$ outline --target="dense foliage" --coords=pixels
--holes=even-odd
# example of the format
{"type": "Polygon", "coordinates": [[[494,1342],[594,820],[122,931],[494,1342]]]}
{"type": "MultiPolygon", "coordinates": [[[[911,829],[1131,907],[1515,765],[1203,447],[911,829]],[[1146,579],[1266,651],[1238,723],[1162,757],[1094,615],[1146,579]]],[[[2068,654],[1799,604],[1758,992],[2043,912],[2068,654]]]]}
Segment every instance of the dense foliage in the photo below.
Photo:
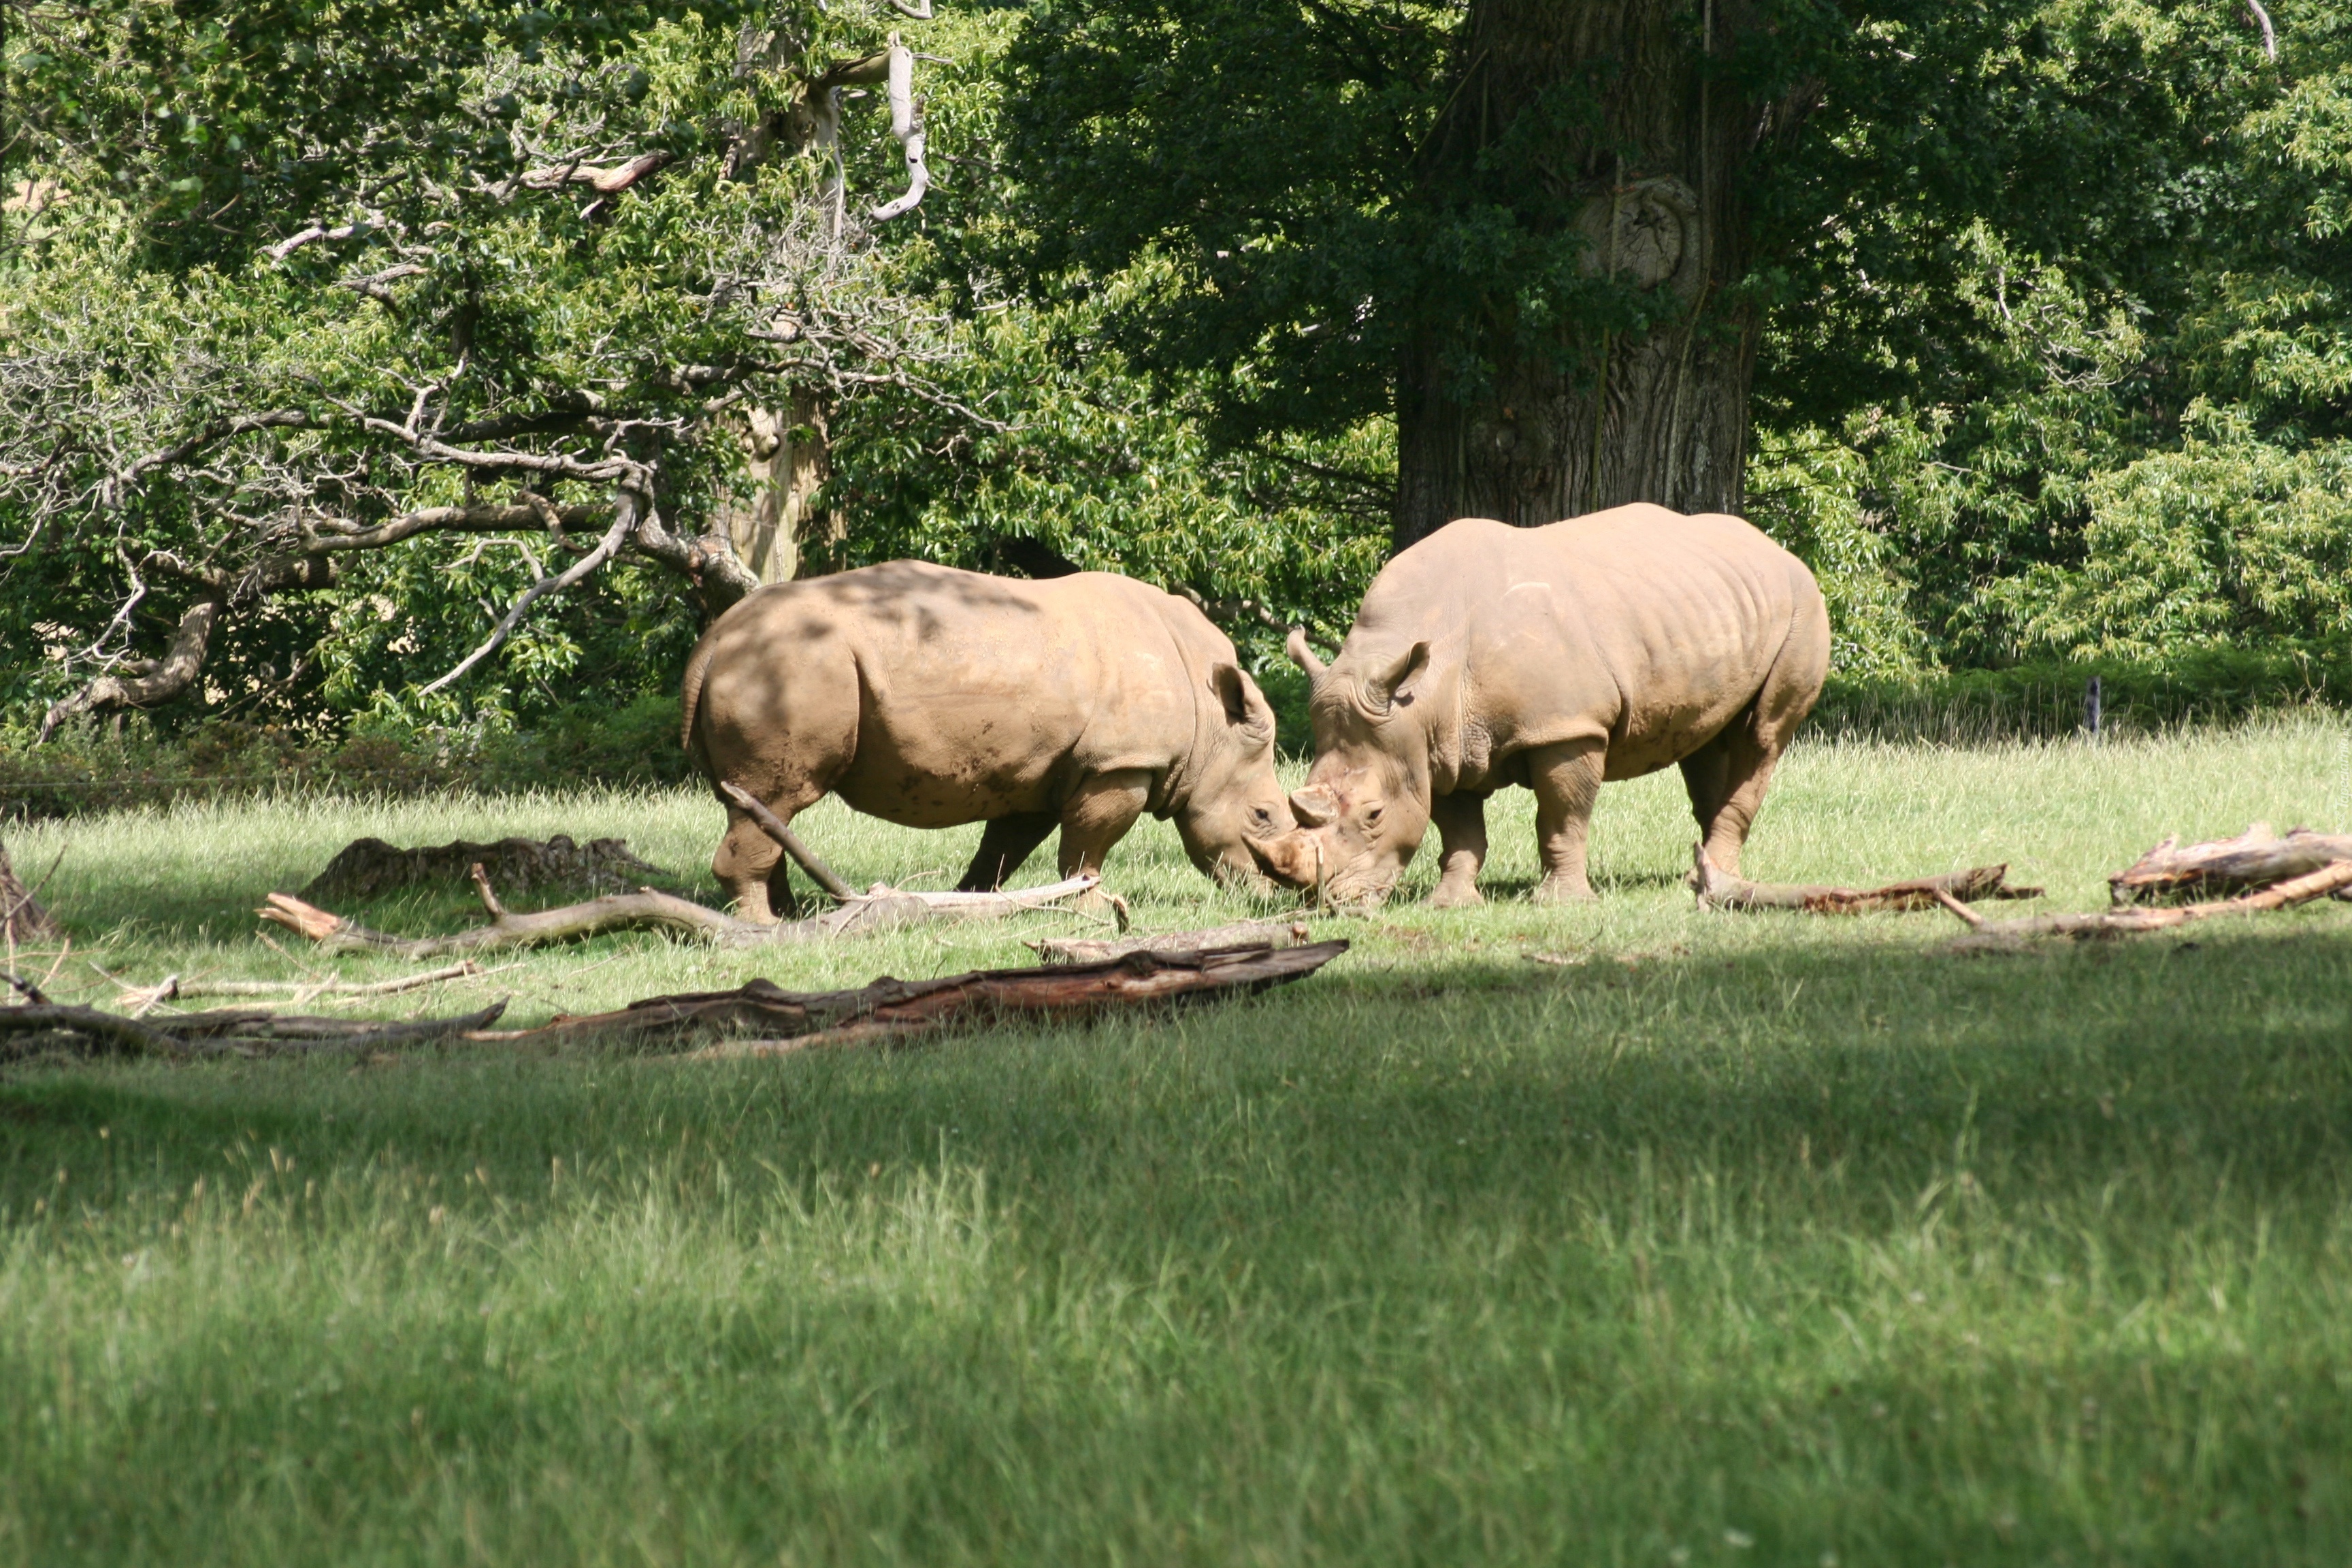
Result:
{"type": "MultiPolygon", "coordinates": [[[[1640,304],[1533,248],[1540,190],[1504,143],[1471,184],[1434,204],[1415,184],[1415,159],[1459,79],[1460,5],[1064,0],[1024,5],[640,5],[8,0],[0,342],[0,704],[17,731],[95,677],[152,669],[207,594],[222,606],[202,673],[158,717],[489,726],[666,689],[719,595],[704,538],[740,473],[741,410],[813,386],[826,398],[832,564],[912,554],[1006,572],[1115,568],[1201,596],[1264,665],[1287,621],[1336,636],[1384,551],[1396,460],[1389,400],[1397,332],[1492,307],[1622,328],[1640,304]],[[880,49],[895,31],[915,47],[935,183],[918,208],[883,223],[861,216],[907,181],[876,89],[847,100],[837,187],[826,153],[743,154],[823,65],[880,49]],[[522,606],[524,596],[589,556],[618,527],[608,565],[522,606]],[[346,547],[426,512],[451,516],[393,547],[346,547]],[[512,634],[458,680],[444,679],[511,616],[512,634]],[[584,181],[652,156],[656,167],[608,194],[584,181]]],[[[1759,155],[1749,190],[1755,256],[1741,298],[1762,323],[1748,510],[1822,573],[1853,676],[2093,656],[2141,663],[2226,646],[2324,646],[2352,632],[2352,19],[2315,0],[2273,5],[2277,58],[2239,7],[2031,0],[1973,7],[1780,0],[1723,71],[1805,108],[1759,155]]]]}

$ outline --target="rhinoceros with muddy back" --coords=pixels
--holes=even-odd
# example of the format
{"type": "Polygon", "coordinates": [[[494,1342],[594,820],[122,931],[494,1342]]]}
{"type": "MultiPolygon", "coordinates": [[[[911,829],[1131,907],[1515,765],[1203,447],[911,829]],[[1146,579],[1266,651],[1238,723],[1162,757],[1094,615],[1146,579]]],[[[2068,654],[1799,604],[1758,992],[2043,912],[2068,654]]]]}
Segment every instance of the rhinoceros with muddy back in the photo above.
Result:
{"type": "MultiPolygon", "coordinates": [[[[684,686],[684,744],[710,782],[742,787],[785,822],[831,792],[865,814],[916,828],[988,824],[960,887],[977,890],[1000,885],[1058,827],[1062,875],[1092,870],[1145,812],[1172,819],[1190,859],[1213,878],[1263,882],[1258,849],[1296,826],[1274,771],[1275,716],[1225,637],[1189,603],[1120,575],[1089,573],[1041,581],[1013,580],[904,561],[757,589],[726,611],[689,657],[684,686]]],[[[777,845],[740,807],[729,801],[730,822],[712,865],[745,919],[767,922],[793,906],[777,845]]]]}
{"type": "Polygon", "coordinates": [[[1780,753],[1820,693],[1832,637],[1820,589],[1805,565],[1741,519],[1634,504],[1528,530],[1478,518],[1456,521],[1397,555],[1376,578],[1339,654],[1326,668],[1295,631],[1289,651],[1311,677],[1315,757],[1306,786],[1290,798],[1299,832],[1260,854],[1282,879],[1344,903],[1379,900],[1391,890],[1434,821],[1442,841],[1436,905],[1478,903],[1477,877],[1487,852],[1484,803],[1496,788],[1524,784],[1536,794],[1541,902],[1588,900],[1587,829],[1600,785],[1679,763],[1708,858],[1733,873],[1780,753]]]}

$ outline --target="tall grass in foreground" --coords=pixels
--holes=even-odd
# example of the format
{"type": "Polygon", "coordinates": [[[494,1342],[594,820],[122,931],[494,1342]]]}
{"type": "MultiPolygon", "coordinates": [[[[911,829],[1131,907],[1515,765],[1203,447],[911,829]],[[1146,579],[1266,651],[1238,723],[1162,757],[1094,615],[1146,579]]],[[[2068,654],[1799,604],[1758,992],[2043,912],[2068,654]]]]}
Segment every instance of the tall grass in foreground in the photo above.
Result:
{"type": "MultiPolygon", "coordinates": [[[[1537,911],[1525,795],[1497,800],[1494,904],[1335,923],[1358,948],[1316,981],[1244,1005],[1073,1030],[995,1032],[904,1053],[739,1064],[449,1053],[361,1069],[331,1063],[51,1067],[0,1079],[0,1562],[768,1563],[784,1562],[2338,1563],[2352,1527],[2352,910],[2338,906],[2173,939],[1959,962],[1933,917],[1702,917],[1677,887],[1690,829],[1667,780],[1604,794],[1595,908],[1537,911]]],[[[1848,881],[2005,858],[2074,906],[2161,831],[2233,832],[2253,816],[2331,826],[2343,733],[2314,723],[2103,748],[1810,747],[1791,756],[1752,852],[1757,875],[1848,881]]],[[[242,916],[259,889],[298,884],[348,837],[610,831],[681,871],[707,855],[717,808],[685,795],[193,811],[78,823],[26,836],[21,863],[60,861],[53,896],[110,973],[284,972],[242,916]]],[[[718,954],[633,936],[538,956],[431,1005],[512,988],[521,1016],[765,973],[797,986],[1013,962],[1044,922],[767,955],[718,954]]],[[[809,833],[855,881],[960,865],[967,837],[906,834],[836,813],[809,833]]],[[[1146,921],[1171,926],[1230,914],[1155,832],[1114,863],[1146,921]]],[[[463,901],[436,895],[362,911],[383,926],[462,921],[463,901]]]]}

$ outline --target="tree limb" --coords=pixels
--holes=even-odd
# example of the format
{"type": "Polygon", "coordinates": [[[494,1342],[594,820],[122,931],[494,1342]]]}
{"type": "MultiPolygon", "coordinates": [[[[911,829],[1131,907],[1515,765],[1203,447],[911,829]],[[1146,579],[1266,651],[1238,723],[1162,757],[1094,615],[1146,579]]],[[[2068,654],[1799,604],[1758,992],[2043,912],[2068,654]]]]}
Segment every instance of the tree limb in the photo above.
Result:
{"type": "Polygon", "coordinates": [[[887,52],[887,89],[891,118],[891,134],[900,142],[908,175],[908,188],[899,196],[870,209],[869,216],[877,222],[888,221],[916,208],[927,192],[930,177],[925,161],[926,140],[921,102],[911,94],[913,56],[893,35],[887,52]]]}
{"type": "Polygon", "coordinates": [[[62,723],[79,714],[108,707],[145,707],[179,694],[193,683],[201,669],[212,633],[226,604],[227,594],[215,588],[196,600],[182,616],[168,651],[149,674],[127,679],[110,674],[94,678],[79,691],[49,707],[37,735],[36,744],[46,743],[62,723]]]}
{"type": "Polygon", "coordinates": [[[562,573],[541,578],[526,590],[485,641],[445,675],[419,689],[418,696],[428,696],[452,684],[502,647],[538,600],[551,594],[561,594],[593,573],[613,557],[635,524],[638,499],[624,489],[616,494],[614,522],[594,547],[562,573]]]}

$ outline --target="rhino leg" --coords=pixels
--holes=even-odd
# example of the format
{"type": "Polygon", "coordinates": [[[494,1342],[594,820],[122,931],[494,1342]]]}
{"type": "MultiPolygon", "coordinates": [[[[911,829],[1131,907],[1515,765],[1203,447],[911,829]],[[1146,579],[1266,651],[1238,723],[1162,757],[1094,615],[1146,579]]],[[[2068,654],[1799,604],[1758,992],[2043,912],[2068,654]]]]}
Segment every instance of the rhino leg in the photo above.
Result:
{"type": "Polygon", "coordinates": [[[1484,795],[1459,794],[1436,796],[1432,802],[1431,816],[1441,836],[1440,879],[1428,901],[1434,908],[1470,907],[1484,901],[1475,883],[1487,853],[1488,844],[1484,811],[1484,795]]]}
{"type": "Polygon", "coordinates": [[[1767,747],[1759,737],[1751,715],[1744,715],[1682,764],[1686,785],[1709,861],[1727,874],[1737,875],[1745,841],[1760,807],[1777,762],[1780,747],[1767,747]]]}
{"type": "Polygon", "coordinates": [[[961,891],[988,891],[998,888],[1019,868],[1060,823],[1060,815],[1052,811],[1011,814],[988,821],[976,854],[957,887],[961,891]]]}
{"type": "MultiPolygon", "coordinates": [[[[1066,879],[1084,871],[1099,872],[1108,852],[1129,830],[1146,808],[1153,775],[1140,769],[1103,773],[1085,779],[1062,806],[1058,854],[1060,874],[1066,879]]],[[[1076,907],[1091,910],[1108,902],[1098,889],[1080,899],[1076,907]]]]}
{"type": "MultiPolygon", "coordinates": [[[[757,823],[730,805],[729,827],[722,837],[711,867],[719,880],[734,894],[739,919],[763,925],[797,915],[799,905],[789,885],[782,850],[757,823]]],[[[788,825],[794,816],[823,795],[821,790],[802,798],[788,795],[765,804],[788,825]]]]}
{"type": "Polygon", "coordinates": [[[1538,798],[1538,847],[1546,873],[1531,895],[1538,904],[1589,901],[1595,897],[1587,877],[1587,855],[1591,816],[1603,778],[1607,746],[1600,738],[1565,742],[1528,752],[1529,782],[1538,798]]]}

